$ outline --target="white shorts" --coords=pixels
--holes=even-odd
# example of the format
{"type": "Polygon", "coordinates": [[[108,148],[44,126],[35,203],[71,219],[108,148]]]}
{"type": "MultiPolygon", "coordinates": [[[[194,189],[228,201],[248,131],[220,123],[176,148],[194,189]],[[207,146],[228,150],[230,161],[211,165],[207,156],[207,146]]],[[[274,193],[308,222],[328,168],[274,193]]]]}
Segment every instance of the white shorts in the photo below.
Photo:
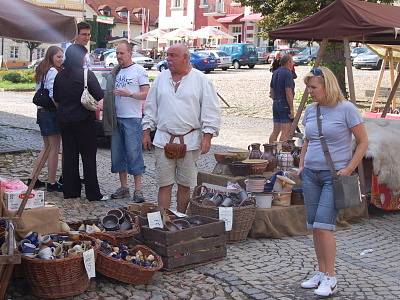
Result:
{"type": "Polygon", "coordinates": [[[172,185],[175,183],[187,187],[193,187],[197,185],[197,161],[200,156],[201,151],[199,150],[187,151],[185,157],[181,159],[170,159],[166,158],[163,148],[155,147],[156,163],[155,162],[156,170],[156,177],[159,187],[162,187],[172,185]]]}

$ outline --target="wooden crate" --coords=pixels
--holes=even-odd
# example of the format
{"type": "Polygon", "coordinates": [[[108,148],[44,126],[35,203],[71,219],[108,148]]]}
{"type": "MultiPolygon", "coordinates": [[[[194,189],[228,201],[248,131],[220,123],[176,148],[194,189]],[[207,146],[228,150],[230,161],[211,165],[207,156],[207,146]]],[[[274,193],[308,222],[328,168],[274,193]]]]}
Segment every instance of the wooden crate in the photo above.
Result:
{"type": "Polygon", "coordinates": [[[142,232],[145,244],[155,251],[162,257],[164,265],[164,269],[170,271],[178,268],[222,258],[227,255],[226,244],[225,226],[224,221],[211,218],[196,216],[202,220],[203,224],[193,227],[174,232],[164,231],[160,229],[151,229],[147,226],[142,226],[142,232]]]}

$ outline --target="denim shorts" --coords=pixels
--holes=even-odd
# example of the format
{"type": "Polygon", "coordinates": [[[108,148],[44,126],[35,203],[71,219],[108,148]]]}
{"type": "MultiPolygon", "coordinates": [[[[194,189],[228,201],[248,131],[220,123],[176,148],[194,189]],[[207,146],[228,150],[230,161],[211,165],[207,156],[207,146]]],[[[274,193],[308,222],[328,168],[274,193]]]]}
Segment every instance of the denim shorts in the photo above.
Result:
{"type": "Polygon", "coordinates": [[[316,229],[335,230],[336,219],[338,211],[335,207],[333,191],[333,184],[331,170],[315,170],[304,168],[301,174],[302,185],[304,196],[304,200],[306,208],[307,220],[307,229],[316,229]]]}
{"type": "Polygon", "coordinates": [[[290,115],[290,108],[285,98],[280,100],[273,100],[273,122],[276,123],[289,123],[291,122],[290,115]]]}
{"type": "Polygon", "coordinates": [[[113,133],[111,141],[111,157],[112,165],[111,169],[112,173],[126,172],[132,175],[139,175],[143,174],[145,169],[142,151],[142,140],[143,132],[141,124],[141,118],[117,118],[117,127],[113,133]]]}
{"type": "Polygon", "coordinates": [[[42,136],[48,136],[60,134],[60,130],[58,124],[56,116],[56,111],[50,111],[43,109],[38,109],[37,114],[37,124],[39,125],[40,131],[42,136]]]}

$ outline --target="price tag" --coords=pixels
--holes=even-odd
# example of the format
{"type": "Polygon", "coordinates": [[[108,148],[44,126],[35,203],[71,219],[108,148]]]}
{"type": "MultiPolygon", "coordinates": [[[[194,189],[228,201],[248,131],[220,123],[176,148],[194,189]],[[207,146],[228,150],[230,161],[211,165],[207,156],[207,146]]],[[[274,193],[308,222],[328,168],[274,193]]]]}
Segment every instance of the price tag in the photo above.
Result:
{"type": "Polygon", "coordinates": [[[147,213],[147,217],[149,225],[149,228],[161,228],[165,227],[163,225],[161,214],[159,211],[155,211],[157,212],[147,213]]]}
{"type": "Polygon", "coordinates": [[[88,275],[89,279],[95,277],[95,260],[94,251],[95,250],[91,249],[90,250],[83,252],[83,256],[85,268],[88,275]]]}
{"type": "Polygon", "coordinates": [[[177,212],[179,211],[172,210],[170,209],[171,212],[176,216],[180,218],[183,218],[189,216],[183,213],[177,212]]]}
{"type": "Polygon", "coordinates": [[[219,220],[223,220],[225,223],[225,231],[230,231],[232,230],[233,218],[233,208],[231,207],[219,207],[219,220]]]}

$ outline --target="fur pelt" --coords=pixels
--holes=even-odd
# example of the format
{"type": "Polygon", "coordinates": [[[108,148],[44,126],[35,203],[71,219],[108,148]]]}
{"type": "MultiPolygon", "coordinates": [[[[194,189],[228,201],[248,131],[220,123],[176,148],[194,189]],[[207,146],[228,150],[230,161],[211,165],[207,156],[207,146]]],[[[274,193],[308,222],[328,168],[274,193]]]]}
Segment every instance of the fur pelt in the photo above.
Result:
{"type": "Polygon", "coordinates": [[[395,194],[400,194],[400,120],[374,119],[364,119],[369,141],[368,145],[368,149],[365,156],[373,158],[373,166],[374,174],[378,176],[378,182],[384,184],[395,194]]]}

